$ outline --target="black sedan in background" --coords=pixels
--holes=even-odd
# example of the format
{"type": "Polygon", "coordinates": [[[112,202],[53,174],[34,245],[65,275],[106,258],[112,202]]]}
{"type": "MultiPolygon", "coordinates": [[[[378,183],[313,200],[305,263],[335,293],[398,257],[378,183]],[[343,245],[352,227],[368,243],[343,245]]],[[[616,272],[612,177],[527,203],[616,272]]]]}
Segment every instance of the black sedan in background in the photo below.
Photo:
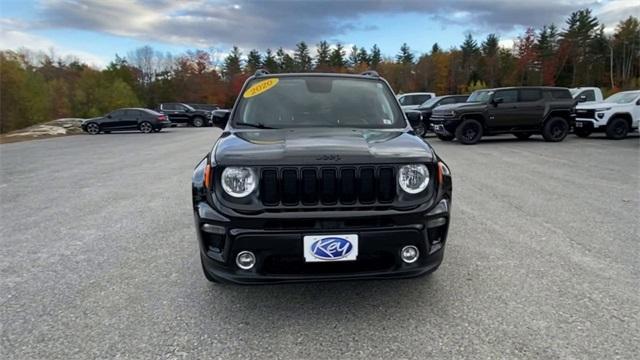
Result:
{"type": "Polygon", "coordinates": [[[124,108],[115,110],[104,116],[85,120],[82,124],[82,130],[92,135],[100,134],[100,132],[109,133],[112,131],[123,131],[138,130],[144,133],[159,132],[162,128],[171,126],[171,122],[165,115],[149,109],[139,108],[124,108]]]}
{"type": "Polygon", "coordinates": [[[422,113],[422,121],[421,125],[414,127],[414,132],[419,136],[424,137],[431,126],[430,121],[432,110],[438,106],[443,105],[466,102],[469,95],[448,95],[444,96],[440,96],[432,98],[428,100],[423,103],[416,109],[422,113]]]}

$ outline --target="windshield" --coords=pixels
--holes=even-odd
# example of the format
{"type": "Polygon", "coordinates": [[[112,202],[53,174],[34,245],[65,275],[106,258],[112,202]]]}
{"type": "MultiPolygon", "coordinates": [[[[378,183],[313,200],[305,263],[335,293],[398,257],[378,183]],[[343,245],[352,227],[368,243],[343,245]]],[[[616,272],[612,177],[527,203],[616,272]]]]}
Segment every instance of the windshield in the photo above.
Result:
{"type": "Polygon", "coordinates": [[[308,76],[260,79],[254,79],[247,87],[241,98],[234,116],[234,125],[267,128],[320,127],[383,128],[403,128],[407,125],[393,94],[383,82],[365,79],[308,76]]]}
{"type": "Polygon", "coordinates": [[[440,99],[441,101],[441,97],[434,97],[426,101],[420,105],[420,108],[429,108],[436,104],[440,99]]]}
{"type": "Polygon", "coordinates": [[[573,98],[574,97],[582,90],[578,89],[573,88],[575,89],[570,89],[570,92],[573,98]]]}
{"type": "Polygon", "coordinates": [[[488,102],[489,99],[492,93],[492,91],[474,91],[469,97],[466,101],[467,102],[479,102],[484,103],[488,102]]]}
{"type": "Polygon", "coordinates": [[[621,92],[623,93],[618,93],[611,96],[606,99],[605,102],[609,103],[613,103],[622,104],[629,103],[635,100],[638,95],[640,95],[640,92],[621,92]]]}

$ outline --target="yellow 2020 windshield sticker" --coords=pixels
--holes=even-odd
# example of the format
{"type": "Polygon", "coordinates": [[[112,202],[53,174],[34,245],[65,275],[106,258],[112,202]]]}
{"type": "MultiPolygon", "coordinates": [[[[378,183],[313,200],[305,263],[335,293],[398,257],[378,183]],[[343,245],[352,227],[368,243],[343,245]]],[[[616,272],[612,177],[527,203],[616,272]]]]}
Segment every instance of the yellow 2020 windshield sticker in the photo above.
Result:
{"type": "Polygon", "coordinates": [[[279,81],[279,78],[270,78],[272,79],[267,79],[259,82],[253,85],[244,92],[243,97],[248,98],[256,96],[265,92],[276,86],[279,81]]]}

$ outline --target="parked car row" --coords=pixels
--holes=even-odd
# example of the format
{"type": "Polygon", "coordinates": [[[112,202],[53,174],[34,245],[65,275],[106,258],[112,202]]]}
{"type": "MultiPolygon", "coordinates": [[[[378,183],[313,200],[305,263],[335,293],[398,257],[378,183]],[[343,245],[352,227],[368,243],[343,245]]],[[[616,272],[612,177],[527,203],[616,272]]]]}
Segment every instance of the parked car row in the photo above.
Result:
{"type": "Polygon", "coordinates": [[[601,89],[590,87],[569,89],[558,87],[509,87],[507,88],[485,89],[476,91],[469,96],[463,95],[450,95],[433,97],[416,107],[422,114],[422,122],[413,128],[417,135],[424,137],[429,130],[433,131],[442,141],[450,141],[455,139],[464,144],[475,144],[484,136],[510,133],[522,140],[536,134],[541,134],[546,141],[561,142],[572,129],[579,137],[586,137],[595,132],[605,132],[609,138],[618,139],[626,137],[629,132],[637,129],[640,121],[640,91],[629,91],[616,94],[603,101],[601,89]]]}
{"type": "Polygon", "coordinates": [[[196,127],[211,126],[211,121],[212,111],[219,109],[218,105],[195,104],[177,103],[161,103],[158,108],[158,111],[163,113],[168,116],[171,122],[177,124],[181,123],[190,125],[196,127]]]}
{"type": "Polygon", "coordinates": [[[115,110],[103,116],[85,120],[82,124],[83,131],[93,135],[101,133],[109,133],[113,131],[125,131],[138,130],[144,133],[158,132],[166,127],[175,126],[180,123],[185,123],[195,127],[212,126],[212,112],[220,108],[216,105],[202,104],[168,103],[161,103],[157,110],[153,110],[144,108],[123,108],[115,110]]]}

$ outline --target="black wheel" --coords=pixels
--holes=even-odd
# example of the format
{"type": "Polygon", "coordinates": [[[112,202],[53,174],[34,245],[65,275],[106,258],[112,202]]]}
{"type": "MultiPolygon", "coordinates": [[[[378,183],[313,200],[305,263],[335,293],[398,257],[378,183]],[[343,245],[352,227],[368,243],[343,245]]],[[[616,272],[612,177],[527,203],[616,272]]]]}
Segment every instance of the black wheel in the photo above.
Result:
{"type": "Polygon", "coordinates": [[[590,136],[592,132],[593,131],[581,128],[575,128],[574,130],[574,134],[579,137],[584,138],[586,138],[590,136]]]}
{"type": "Polygon", "coordinates": [[[545,141],[550,142],[559,142],[563,140],[567,136],[569,129],[569,125],[566,119],[559,117],[553,117],[545,123],[542,134],[545,141]]]}
{"type": "Polygon", "coordinates": [[[204,275],[207,280],[213,283],[218,283],[221,281],[209,273],[206,269],[204,263],[203,256],[201,253],[201,260],[202,270],[204,275]]]}
{"type": "Polygon", "coordinates": [[[514,133],[513,135],[519,139],[521,140],[525,140],[529,138],[532,134],[530,133],[522,132],[520,133],[514,133]]]}
{"type": "Polygon", "coordinates": [[[93,122],[86,125],[87,133],[91,134],[92,135],[96,135],[100,133],[100,127],[97,123],[93,123],[93,122]]]}
{"type": "Polygon", "coordinates": [[[204,126],[204,119],[201,117],[194,117],[192,121],[192,125],[195,127],[200,127],[204,126]]]}
{"type": "Polygon", "coordinates": [[[629,131],[629,124],[625,119],[621,118],[613,118],[609,123],[606,128],[606,133],[607,137],[611,139],[618,140],[622,139],[626,137],[629,131]]]}
{"type": "Polygon", "coordinates": [[[139,126],[139,130],[143,133],[150,133],[153,131],[153,127],[152,124],[146,121],[144,122],[142,122],[139,126]]]}
{"type": "Polygon", "coordinates": [[[424,137],[426,134],[426,129],[425,124],[421,122],[420,124],[415,127],[414,128],[414,132],[417,136],[422,137],[424,137]]]}
{"type": "Polygon", "coordinates": [[[452,141],[455,137],[456,136],[450,135],[436,134],[437,137],[442,141],[452,141]]]}
{"type": "Polygon", "coordinates": [[[483,132],[482,124],[478,121],[473,119],[466,119],[458,126],[456,130],[455,135],[459,142],[466,145],[475,144],[479,141],[482,136],[483,132]]]}

